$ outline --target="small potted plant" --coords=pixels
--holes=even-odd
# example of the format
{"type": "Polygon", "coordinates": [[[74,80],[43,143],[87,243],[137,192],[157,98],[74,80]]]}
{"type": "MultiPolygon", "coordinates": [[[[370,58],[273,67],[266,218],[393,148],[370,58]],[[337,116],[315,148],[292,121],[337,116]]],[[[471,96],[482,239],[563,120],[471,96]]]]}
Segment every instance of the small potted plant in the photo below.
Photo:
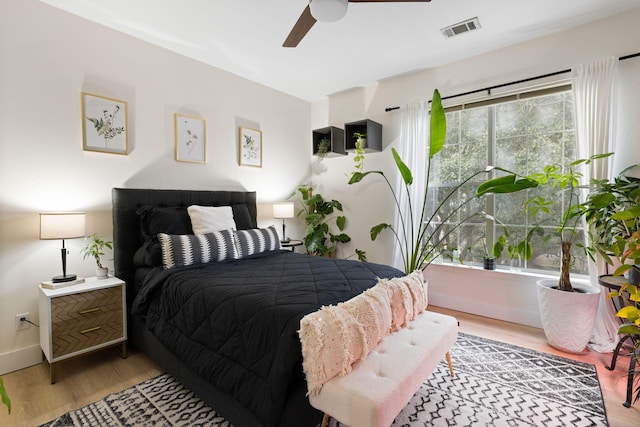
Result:
{"type": "Polygon", "coordinates": [[[362,149],[367,148],[367,134],[365,133],[354,132],[352,137],[356,138],[356,146],[362,149]]]}
{"type": "Polygon", "coordinates": [[[321,160],[325,158],[329,152],[331,148],[331,142],[329,138],[325,137],[319,141],[317,152],[316,155],[321,160]]]}
{"type": "Polygon", "coordinates": [[[518,241],[516,234],[511,234],[505,225],[503,225],[503,234],[498,237],[492,248],[492,253],[495,258],[500,258],[505,248],[509,260],[509,264],[511,269],[517,268],[521,267],[521,262],[530,260],[533,254],[533,248],[531,242],[536,235],[540,236],[544,236],[544,230],[539,226],[534,226],[529,229],[526,235],[523,239],[518,241]],[[508,242],[513,241],[513,243],[508,242]]]}
{"type": "Polygon", "coordinates": [[[104,255],[104,248],[112,249],[112,241],[106,241],[96,234],[92,234],[86,238],[91,240],[82,248],[83,260],[90,256],[94,257],[97,265],[96,272],[97,279],[103,279],[108,277],[108,268],[103,266],[101,262],[100,256],[104,255]]]}

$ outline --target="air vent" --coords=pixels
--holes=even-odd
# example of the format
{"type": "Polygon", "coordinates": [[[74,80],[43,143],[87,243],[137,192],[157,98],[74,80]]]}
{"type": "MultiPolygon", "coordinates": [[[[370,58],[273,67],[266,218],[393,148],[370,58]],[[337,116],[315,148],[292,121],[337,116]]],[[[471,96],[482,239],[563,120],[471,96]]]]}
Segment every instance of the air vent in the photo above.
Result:
{"type": "Polygon", "coordinates": [[[471,31],[481,28],[478,18],[476,17],[464,21],[441,29],[442,34],[447,38],[449,38],[471,31]]]}

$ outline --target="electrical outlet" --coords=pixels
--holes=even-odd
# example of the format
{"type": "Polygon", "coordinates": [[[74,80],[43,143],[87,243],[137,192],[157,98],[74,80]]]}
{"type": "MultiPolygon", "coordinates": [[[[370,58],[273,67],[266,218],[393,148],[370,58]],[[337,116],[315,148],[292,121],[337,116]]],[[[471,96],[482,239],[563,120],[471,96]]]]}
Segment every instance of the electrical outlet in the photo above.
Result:
{"type": "Polygon", "coordinates": [[[17,314],[15,318],[15,329],[18,330],[22,330],[30,328],[30,324],[22,319],[30,320],[30,313],[26,312],[28,313],[17,314]]]}

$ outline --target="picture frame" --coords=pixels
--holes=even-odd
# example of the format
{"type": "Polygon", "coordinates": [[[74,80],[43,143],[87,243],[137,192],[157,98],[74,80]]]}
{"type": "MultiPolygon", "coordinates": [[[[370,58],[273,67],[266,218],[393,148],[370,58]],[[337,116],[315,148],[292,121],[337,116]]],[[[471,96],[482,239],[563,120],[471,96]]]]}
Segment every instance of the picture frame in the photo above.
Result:
{"type": "Polygon", "coordinates": [[[206,163],[206,122],[203,118],[176,113],[174,115],[175,143],[175,157],[176,161],[196,163],[206,163]]]}
{"type": "Polygon", "coordinates": [[[82,92],[82,118],[83,140],[83,150],[116,154],[128,155],[128,119],[127,102],[85,92],[82,92]]]}
{"type": "Polygon", "coordinates": [[[239,132],[239,166],[247,166],[261,168],[262,166],[262,132],[258,130],[240,127],[239,132]]]}

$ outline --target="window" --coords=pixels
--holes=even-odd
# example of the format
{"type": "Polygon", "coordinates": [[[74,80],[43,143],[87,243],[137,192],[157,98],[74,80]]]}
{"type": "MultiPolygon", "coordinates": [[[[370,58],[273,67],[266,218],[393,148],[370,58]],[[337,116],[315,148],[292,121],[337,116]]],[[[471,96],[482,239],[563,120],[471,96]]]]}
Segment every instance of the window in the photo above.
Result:
{"type": "MultiPolygon", "coordinates": [[[[571,92],[567,86],[549,91],[526,94],[490,104],[466,106],[447,112],[447,138],[445,148],[433,159],[431,185],[440,189],[432,193],[428,204],[433,210],[452,188],[474,172],[483,169],[488,165],[495,165],[523,174],[542,172],[544,166],[551,164],[566,165],[576,159],[573,119],[573,101],[571,92]]],[[[441,244],[441,251],[451,260],[453,255],[458,256],[463,263],[480,264],[486,248],[490,249],[506,227],[509,235],[508,244],[521,240],[537,225],[545,230],[544,237],[534,233],[532,240],[533,254],[528,263],[516,256],[510,258],[506,248],[498,261],[499,265],[534,270],[559,271],[560,239],[553,234],[553,219],[558,218],[565,207],[562,200],[553,207],[557,210],[552,217],[540,215],[532,219],[523,208],[524,202],[541,189],[537,189],[519,193],[494,196],[467,205],[458,212],[447,211],[447,204],[440,209],[441,215],[432,223],[442,225],[440,236],[448,235],[441,244]],[[494,216],[498,224],[474,214],[483,210],[494,216]],[[453,214],[449,220],[445,220],[449,214],[453,214]]],[[[587,274],[587,258],[574,244],[574,260],[573,273],[587,274]]],[[[475,192],[478,182],[469,182],[450,205],[452,210],[475,192]]],[[[544,194],[550,198],[553,194],[544,194]]],[[[577,236],[575,242],[582,238],[577,236]]]]}

